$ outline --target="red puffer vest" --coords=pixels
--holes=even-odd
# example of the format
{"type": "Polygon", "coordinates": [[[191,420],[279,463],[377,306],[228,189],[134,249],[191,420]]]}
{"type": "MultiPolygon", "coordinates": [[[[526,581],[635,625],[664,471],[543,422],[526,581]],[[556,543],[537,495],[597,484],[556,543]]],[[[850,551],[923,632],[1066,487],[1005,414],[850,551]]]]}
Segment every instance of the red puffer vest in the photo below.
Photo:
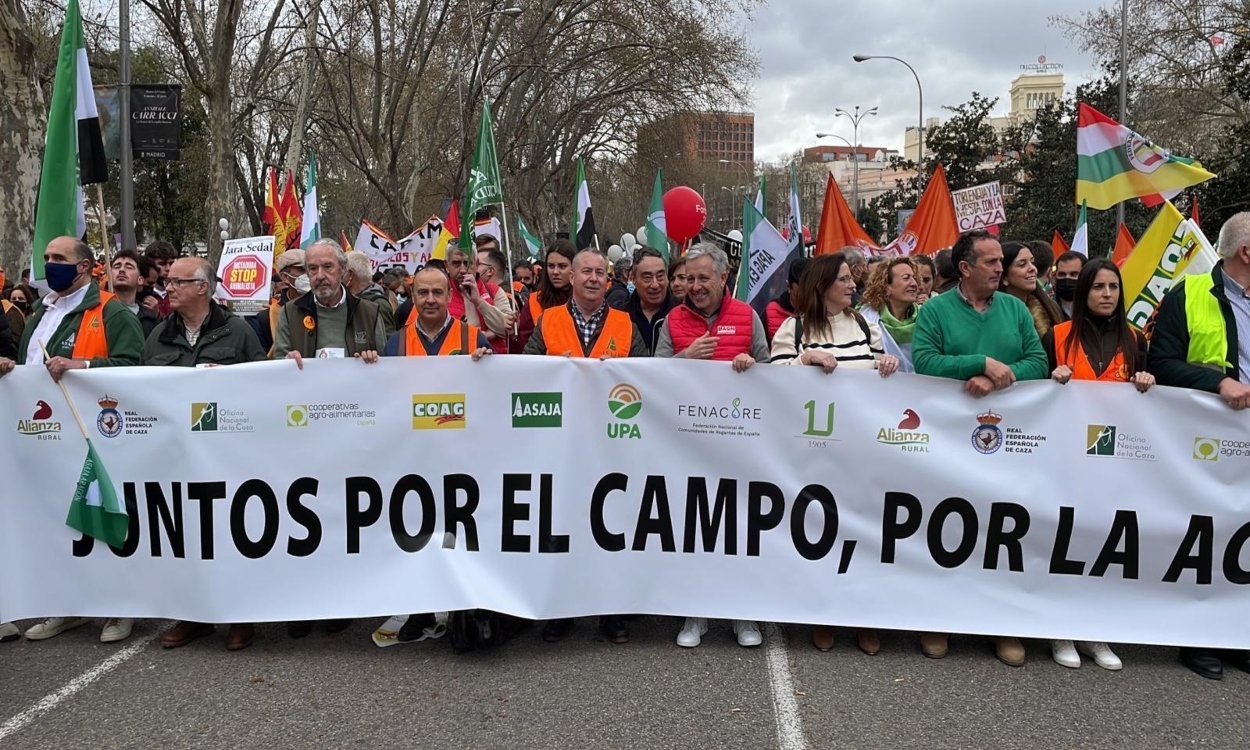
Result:
{"type": "Polygon", "coordinates": [[[744,302],[726,296],[723,300],[720,312],[710,328],[703,316],[687,304],[676,307],[669,313],[667,321],[674,348],[674,354],[679,354],[689,347],[697,338],[709,333],[719,339],[711,359],[719,361],[731,361],[739,354],[750,353],[753,330],[754,310],[744,302]]]}

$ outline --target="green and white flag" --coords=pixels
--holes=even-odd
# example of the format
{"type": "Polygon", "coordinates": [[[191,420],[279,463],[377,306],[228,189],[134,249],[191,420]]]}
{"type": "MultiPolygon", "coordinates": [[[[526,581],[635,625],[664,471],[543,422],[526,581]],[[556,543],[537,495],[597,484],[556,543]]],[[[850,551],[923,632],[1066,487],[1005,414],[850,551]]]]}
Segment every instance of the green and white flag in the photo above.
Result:
{"type": "Polygon", "coordinates": [[[115,548],[122,548],[128,536],[129,520],[125,504],[118,499],[115,487],[91,441],[87,440],[87,454],[68,513],[66,524],[77,531],[102,541],[115,548]]]}
{"type": "Polygon", "coordinates": [[[764,208],[766,196],[766,178],[764,174],[760,174],[758,190],[755,199],[754,206],[760,214],[765,214],[764,208]]]}
{"type": "Polygon", "coordinates": [[[769,282],[775,274],[788,266],[787,261],[791,260],[792,243],[781,235],[778,231],[754,206],[744,195],[743,217],[744,221],[742,252],[734,297],[754,306],[762,299],[764,307],[769,300],[766,295],[760,294],[769,288],[769,282]]]}
{"type": "Polygon", "coordinates": [[[537,260],[541,254],[541,239],[530,231],[518,213],[517,220],[519,233],[522,239],[531,260],[537,260]]]}
{"type": "Polygon", "coordinates": [[[471,253],[477,212],[486,206],[504,202],[498,166],[496,148],[493,136],[493,127],[489,102],[483,101],[478,136],[464,202],[460,207],[461,227],[459,246],[465,253],[471,253]]]}
{"type": "Polygon", "coordinates": [[[667,266],[670,258],[670,248],[666,230],[666,221],[663,203],[662,170],[658,170],[655,181],[645,226],[647,245],[661,251],[667,266]]]}
{"type": "Polygon", "coordinates": [[[1082,203],[1077,225],[1070,248],[1072,251],[1077,252],[1088,257],[1087,201],[1082,201],[1082,203]]]}
{"type": "Polygon", "coordinates": [[[595,241],[596,233],[588,188],[585,177],[583,160],[578,159],[576,177],[574,214],[570,234],[579,250],[596,247],[595,241]]]}
{"type": "Polygon", "coordinates": [[[315,153],[310,153],[306,189],[302,212],[302,222],[300,248],[305,249],[314,242],[321,238],[321,231],[318,204],[315,153]]]}
{"type": "Polygon", "coordinates": [[[78,0],[69,0],[63,26],[49,113],[37,203],[32,251],[31,276],[34,284],[46,290],[44,252],[49,242],[60,236],[82,237],[85,231],[82,185],[107,181],[107,167],[84,40],[78,0]]]}

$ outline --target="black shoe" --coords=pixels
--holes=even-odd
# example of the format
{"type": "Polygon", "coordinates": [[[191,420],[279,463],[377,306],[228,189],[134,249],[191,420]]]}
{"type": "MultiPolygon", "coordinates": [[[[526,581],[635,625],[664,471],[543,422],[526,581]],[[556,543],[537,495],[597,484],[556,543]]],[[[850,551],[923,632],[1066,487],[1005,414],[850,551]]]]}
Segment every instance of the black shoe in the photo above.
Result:
{"type": "Polygon", "coordinates": [[[1250,651],[1240,650],[1225,650],[1218,652],[1219,658],[1225,663],[1238,669],[1244,672],[1250,673],[1250,651]]]}
{"type": "Polygon", "coordinates": [[[416,643],[430,636],[425,631],[432,630],[437,624],[436,617],[432,612],[422,614],[411,614],[401,628],[396,637],[398,643],[416,643]]]}
{"type": "Polygon", "coordinates": [[[349,628],[353,624],[354,619],[349,618],[347,619],[334,619],[325,621],[324,625],[324,629],[327,634],[337,634],[349,628]]]}
{"type": "Polygon", "coordinates": [[[1192,671],[1205,678],[1215,680],[1222,680],[1223,672],[1222,662],[1215,652],[1204,649],[1182,648],[1180,652],[1181,661],[1192,671]]]}
{"type": "Polygon", "coordinates": [[[287,623],[287,629],[289,637],[295,639],[300,639],[306,637],[311,633],[312,627],[312,623],[308,621],[295,621],[287,623]]]}
{"type": "Polygon", "coordinates": [[[574,627],[574,620],[571,618],[548,620],[544,626],[542,636],[544,641],[549,642],[557,642],[568,636],[572,631],[574,627]]]}
{"type": "Polygon", "coordinates": [[[628,642],[630,637],[629,630],[621,615],[609,615],[600,618],[600,631],[609,641],[615,644],[623,644],[628,642]]]}

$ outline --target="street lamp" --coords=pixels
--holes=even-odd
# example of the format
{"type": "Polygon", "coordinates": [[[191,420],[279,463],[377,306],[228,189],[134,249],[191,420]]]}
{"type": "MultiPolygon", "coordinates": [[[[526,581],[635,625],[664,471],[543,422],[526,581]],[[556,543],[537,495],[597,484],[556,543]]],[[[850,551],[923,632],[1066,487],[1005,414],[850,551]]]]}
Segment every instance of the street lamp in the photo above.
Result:
{"type": "Polygon", "coordinates": [[[851,119],[853,124],[853,138],[855,142],[852,147],[854,163],[853,214],[858,217],[859,207],[858,203],[859,183],[859,142],[858,131],[861,120],[868,116],[876,116],[878,111],[876,106],[861,114],[858,104],[853,114],[840,108],[835,110],[836,116],[851,119]]]}
{"type": "Polygon", "coordinates": [[[920,80],[914,68],[908,63],[900,58],[892,56],[870,55],[854,55],[853,60],[858,63],[874,59],[885,59],[897,61],[906,66],[912,73],[917,83],[919,99],[918,157],[917,161],[918,167],[923,165],[924,151],[924,126],[923,103],[923,92],[920,80]]]}
{"type": "MultiPolygon", "coordinates": [[[[749,190],[753,179],[753,169],[750,173],[742,162],[725,159],[718,159],[718,163],[723,164],[730,164],[735,166],[742,170],[745,179],[744,190],[749,190]]],[[[733,212],[731,209],[731,216],[733,212]]]]}

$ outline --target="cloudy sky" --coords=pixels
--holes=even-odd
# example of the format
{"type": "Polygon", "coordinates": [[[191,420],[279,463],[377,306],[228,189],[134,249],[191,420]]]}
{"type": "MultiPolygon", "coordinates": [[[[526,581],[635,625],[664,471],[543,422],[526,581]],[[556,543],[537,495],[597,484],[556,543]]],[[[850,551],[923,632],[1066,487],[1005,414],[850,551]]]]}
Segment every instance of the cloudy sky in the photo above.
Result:
{"type": "MultiPolygon", "coordinates": [[[[854,63],[852,54],[891,55],[907,60],[917,71],[924,89],[925,117],[944,116],[941,106],[965,103],[973,91],[1001,99],[996,114],[1006,114],[1008,88],[1022,64],[1035,63],[1039,54],[1063,65],[1068,93],[1098,73],[1095,59],[1072,43],[1047,19],[1054,14],[1072,15],[1112,3],[1108,0],[924,0],[770,0],[769,5],[756,11],[749,27],[752,42],[761,57],[762,68],[755,86],[755,158],[773,162],[800,148],[817,144],[815,132],[831,132],[852,139],[851,121],[833,116],[835,108],[878,107],[880,113],[861,122],[861,143],[902,149],[904,128],[919,120],[916,82],[904,66],[888,59],[854,63]]],[[[823,140],[830,145],[841,143],[835,139],[823,140]]]]}

